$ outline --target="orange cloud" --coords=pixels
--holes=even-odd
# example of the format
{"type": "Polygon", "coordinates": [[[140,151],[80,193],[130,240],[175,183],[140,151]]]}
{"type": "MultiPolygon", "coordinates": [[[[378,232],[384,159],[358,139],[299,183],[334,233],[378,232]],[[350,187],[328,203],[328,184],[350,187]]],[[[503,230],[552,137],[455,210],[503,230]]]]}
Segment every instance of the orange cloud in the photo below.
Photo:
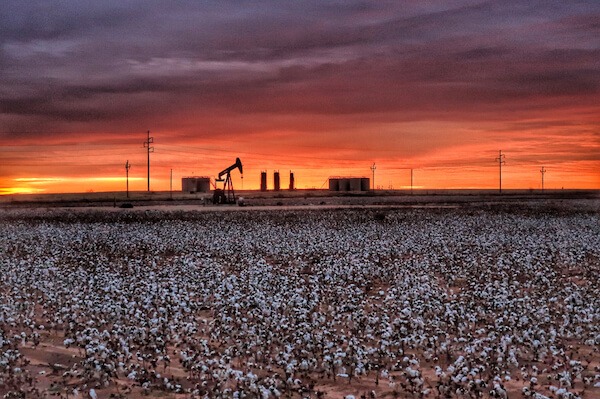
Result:
{"type": "MultiPolygon", "coordinates": [[[[181,176],[194,174],[213,176],[240,156],[246,167],[244,188],[258,188],[260,170],[294,170],[298,187],[320,187],[329,175],[370,175],[369,165],[377,162],[376,180],[384,187],[406,187],[408,170],[414,168],[420,186],[431,188],[470,187],[493,188],[496,180],[494,159],[500,148],[507,154],[505,187],[536,188],[540,166],[548,168],[547,181],[557,187],[599,188],[600,150],[600,72],[598,68],[597,23],[600,7],[596,0],[567,3],[550,7],[538,0],[474,3],[467,0],[448,2],[345,2],[334,8],[319,1],[250,3],[187,4],[147,7],[133,2],[115,10],[81,4],[76,8],[57,5],[49,15],[39,16],[39,9],[15,0],[2,3],[6,18],[2,64],[5,78],[0,95],[0,181],[2,186],[55,191],[123,190],[124,164],[130,162],[131,189],[145,190],[146,154],[142,146],[147,128],[155,138],[155,153],[151,155],[152,189],[168,189],[171,168],[177,185],[181,176]],[[153,29],[156,14],[163,19],[160,29],[153,29]],[[34,176],[40,181],[15,181],[34,176]]],[[[235,185],[242,186],[241,176],[234,176],[235,185]]]]}

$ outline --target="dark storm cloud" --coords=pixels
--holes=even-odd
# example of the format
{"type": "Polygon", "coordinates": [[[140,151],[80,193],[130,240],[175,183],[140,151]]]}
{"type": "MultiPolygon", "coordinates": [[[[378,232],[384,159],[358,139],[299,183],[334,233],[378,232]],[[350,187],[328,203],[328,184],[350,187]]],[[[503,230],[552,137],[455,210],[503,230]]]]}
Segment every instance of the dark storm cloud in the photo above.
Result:
{"type": "Polygon", "coordinates": [[[1,48],[0,59],[0,123],[3,127],[0,138],[9,139],[19,132],[35,131],[40,136],[40,125],[51,131],[81,130],[85,121],[84,132],[104,131],[109,124],[128,127],[140,123],[169,125],[203,121],[230,112],[236,115],[317,114],[331,116],[371,113],[385,113],[388,121],[434,119],[508,118],[506,113],[518,107],[522,110],[587,103],[598,96],[600,77],[599,25],[600,7],[595,0],[575,2],[531,1],[346,2],[284,2],[276,1],[238,2],[99,2],[92,4],[75,1],[5,1],[0,19],[1,48]]]}

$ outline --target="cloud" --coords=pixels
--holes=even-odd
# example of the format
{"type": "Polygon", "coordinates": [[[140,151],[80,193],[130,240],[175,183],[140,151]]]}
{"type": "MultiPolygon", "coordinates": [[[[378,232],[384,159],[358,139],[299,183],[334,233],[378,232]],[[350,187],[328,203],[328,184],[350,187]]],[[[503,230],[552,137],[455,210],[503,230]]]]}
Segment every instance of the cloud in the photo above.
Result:
{"type": "Polygon", "coordinates": [[[457,142],[477,140],[495,147],[499,131],[520,132],[512,137],[515,143],[535,130],[553,129],[560,120],[570,138],[599,127],[600,49],[598,45],[600,6],[595,0],[575,2],[510,0],[502,2],[477,0],[382,2],[337,1],[331,2],[229,1],[213,2],[108,1],[91,4],[66,0],[51,2],[5,0],[0,21],[0,144],[95,142],[121,143],[148,129],[171,137],[178,144],[225,140],[239,140],[266,132],[289,132],[307,145],[336,142],[348,136],[347,144],[359,153],[374,131],[386,131],[378,140],[396,142],[400,136],[411,142],[414,151],[450,151],[457,142]],[[423,135],[420,145],[410,132],[389,132],[385,127],[414,123],[453,127],[441,133],[423,135]],[[476,130],[473,126],[486,126],[489,131],[476,130]]]}

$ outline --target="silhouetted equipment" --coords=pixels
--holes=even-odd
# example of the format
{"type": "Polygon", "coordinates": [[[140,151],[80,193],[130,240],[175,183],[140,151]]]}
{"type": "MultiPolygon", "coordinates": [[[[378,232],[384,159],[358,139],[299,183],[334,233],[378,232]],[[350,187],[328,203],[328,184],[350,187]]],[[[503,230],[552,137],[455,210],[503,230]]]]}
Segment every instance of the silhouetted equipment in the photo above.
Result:
{"type": "Polygon", "coordinates": [[[369,178],[363,178],[365,177],[361,178],[361,191],[369,191],[370,183],[369,178]]]}
{"type": "Polygon", "coordinates": [[[148,134],[147,141],[144,142],[144,148],[147,148],[147,155],[148,163],[147,161],[148,169],[148,191],[150,191],[150,155],[151,151],[153,154],[154,150],[154,147],[150,147],[150,144],[153,144],[153,137],[149,137],[149,131],[146,133],[148,134]]]}
{"type": "Polygon", "coordinates": [[[264,192],[265,191],[267,191],[267,172],[265,171],[263,172],[261,172],[261,181],[260,190],[264,192]]]}
{"type": "Polygon", "coordinates": [[[128,162],[128,159],[125,166],[126,170],[126,178],[127,184],[126,182],[127,195],[126,193],[128,199],[129,198],[128,181],[128,173],[131,166],[128,162]]]}
{"type": "Polygon", "coordinates": [[[217,186],[216,182],[224,182],[223,189],[215,188],[213,196],[213,204],[235,204],[236,200],[232,182],[231,177],[231,170],[239,169],[241,174],[243,174],[243,169],[242,164],[239,158],[236,158],[236,162],[234,164],[220,172],[217,179],[215,179],[215,187],[217,186]],[[226,176],[225,180],[222,176],[226,176]]]}
{"type": "Polygon", "coordinates": [[[503,164],[507,163],[502,159],[506,157],[501,152],[501,150],[499,150],[499,157],[494,160],[499,162],[499,193],[501,193],[502,187],[501,172],[502,174],[502,164],[503,164]]]}
{"type": "Polygon", "coordinates": [[[411,196],[413,193],[413,170],[411,167],[411,196]]]}
{"type": "Polygon", "coordinates": [[[339,182],[340,178],[329,178],[329,190],[332,191],[339,191],[339,182]]]}
{"type": "Polygon", "coordinates": [[[279,171],[275,171],[274,174],[274,191],[279,191],[280,189],[280,176],[279,171]]]}
{"type": "Polygon", "coordinates": [[[363,177],[329,177],[329,191],[369,191],[370,187],[370,179],[363,177]]]}
{"type": "Polygon", "coordinates": [[[542,169],[540,170],[542,177],[542,194],[544,191],[544,175],[547,171],[542,165],[542,169]]]}
{"type": "Polygon", "coordinates": [[[290,177],[289,190],[292,191],[295,189],[294,184],[295,183],[294,178],[294,174],[290,169],[290,177]]]}
{"type": "Polygon", "coordinates": [[[210,192],[210,178],[205,176],[201,177],[195,176],[190,177],[182,177],[182,192],[187,193],[195,193],[199,192],[203,193],[210,192]]]}
{"type": "Polygon", "coordinates": [[[373,176],[373,190],[375,190],[375,171],[376,167],[374,162],[373,165],[369,168],[372,170],[373,176]]]}

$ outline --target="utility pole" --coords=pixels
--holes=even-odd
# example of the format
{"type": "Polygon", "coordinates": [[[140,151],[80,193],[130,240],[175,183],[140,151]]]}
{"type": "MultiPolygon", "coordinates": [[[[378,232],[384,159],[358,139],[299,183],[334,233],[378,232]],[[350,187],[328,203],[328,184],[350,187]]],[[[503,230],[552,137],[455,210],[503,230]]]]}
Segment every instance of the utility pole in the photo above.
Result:
{"type": "Polygon", "coordinates": [[[502,187],[502,183],[501,185],[502,180],[501,178],[502,168],[502,164],[503,164],[507,163],[503,160],[505,157],[506,156],[501,153],[501,150],[499,150],[499,157],[494,160],[499,162],[499,193],[501,193],[502,187]]]}
{"type": "Polygon", "coordinates": [[[413,170],[411,167],[411,196],[413,193],[413,170]]]}
{"type": "Polygon", "coordinates": [[[128,162],[128,159],[125,166],[126,170],[126,185],[127,189],[126,193],[127,198],[129,198],[128,181],[128,173],[131,166],[128,162]]]}
{"type": "Polygon", "coordinates": [[[154,143],[153,139],[154,138],[149,136],[150,131],[147,131],[147,139],[144,143],[144,148],[147,148],[147,159],[148,177],[147,190],[150,191],[150,155],[151,151],[152,153],[154,152],[154,148],[149,145],[154,143]]]}
{"type": "Polygon", "coordinates": [[[542,165],[542,169],[540,170],[542,177],[542,194],[544,191],[544,175],[547,171],[542,165]]]}
{"type": "Polygon", "coordinates": [[[372,170],[373,180],[373,190],[375,190],[375,171],[376,167],[374,162],[373,165],[369,168],[372,170]]]}
{"type": "Polygon", "coordinates": [[[173,197],[172,194],[172,184],[173,170],[171,167],[170,176],[170,195],[171,201],[173,197]]]}

